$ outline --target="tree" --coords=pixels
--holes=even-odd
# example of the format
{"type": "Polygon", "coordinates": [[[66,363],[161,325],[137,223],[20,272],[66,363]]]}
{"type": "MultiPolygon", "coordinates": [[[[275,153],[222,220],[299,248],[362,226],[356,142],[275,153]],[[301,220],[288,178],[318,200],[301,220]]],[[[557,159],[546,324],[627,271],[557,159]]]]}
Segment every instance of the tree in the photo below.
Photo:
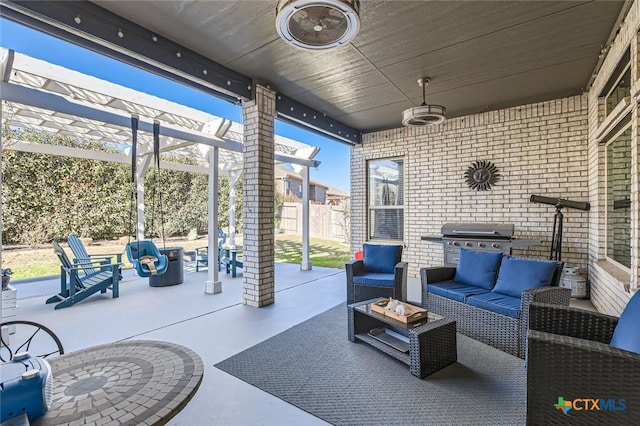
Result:
{"type": "MultiPolygon", "coordinates": [[[[84,236],[105,237],[126,231],[121,218],[123,214],[123,200],[127,200],[126,170],[122,165],[92,160],[74,159],[65,157],[9,151],[3,152],[3,239],[8,243],[20,243],[35,244],[66,236],[70,232],[78,232],[84,236]]],[[[38,143],[108,150],[96,142],[79,142],[71,137],[58,137],[36,132],[21,132],[15,136],[22,140],[38,143]]]]}
{"type": "MultiPolygon", "coordinates": [[[[3,242],[11,244],[36,244],[49,242],[53,239],[65,239],[72,231],[85,238],[108,239],[127,235],[135,230],[135,204],[131,204],[130,166],[100,161],[6,150],[3,154],[2,170],[3,242]]],[[[146,211],[145,224],[148,234],[160,235],[163,223],[166,236],[185,236],[194,228],[200,233],[207,233],[208,176],[194,173],[162,169],[157,171],[152,169],[147,175],[145,181],[145,199],[146,211]],[[162,195],[162,215],[160,215],[160,195],[162,195]],[[153,198],[154,187],[156,191],[155,204],[153,198]]],[[[100,143],[30,131],[13,131],[12,137],[17,140],[114,152],[119,152],[114,148],[100,143]]],[[[219,194],[219,215],[221,227],[228,227],[229,178],[221,176],[219,194]]],[[[242,181],[237,185],[236,210],[236,228],[242,230],[242,181]]],[[[166,158],[171,161],[195,164],[195,160],[183,157],[166,158]]]]}

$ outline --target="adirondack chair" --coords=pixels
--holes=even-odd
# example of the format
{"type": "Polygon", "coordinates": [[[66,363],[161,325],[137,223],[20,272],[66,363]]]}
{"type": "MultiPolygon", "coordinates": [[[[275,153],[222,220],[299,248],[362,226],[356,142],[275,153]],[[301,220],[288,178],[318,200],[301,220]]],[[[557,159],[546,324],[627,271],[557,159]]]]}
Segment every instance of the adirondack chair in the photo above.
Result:
{"type": "MultiPolygon", "coordinates": [[[[95,262],[99,262],[102,265],[113,263],[113,258],[116,257],[116,263],[122,263],[122,253],[94,254],[89,254],[86,249],[81,239],[75,234],[69,234],[67,242],[75,257],[73,261],[75,266],[79,262],[83,262],[84,266],[82,270],[86,276],[87,275],[95,273],[99,271],[93,266],[95,262]]],[[[122,279],[122,273],[119,269],[120,279],[122,279]]]]}
{"type": "Polygon", "coordinates": [[[121,263],[104,264],[99,266],[95,273],[84,275],[80,271],[86,266],[95,268],[95,263],[88,261],[78,261],[75,265],[70,261],[65,252],[57,241],[53,241],[54,251],[58,257],[61,263],[61,284],[60,293],[47,299],[46,303],[57,303],[54,309],[59,309],[71,306],[80,301],[97,292],[104,293],[109,289],[112,291],[112,297],[116,299],[119,295],[119,283],[120,277],[119,270],[121,263]]]}
{"type": "MultiPolygon", "coordinates": [[[[202,247],[195,248],[196,272],[198,272],[200,268],[208,266],[208,246],[204,246],[202,247]]],[[[218,230],[218,271],[222,270],[221,269],[222,247],[226,241],[227,235],[223,230],[218,230]]]]}

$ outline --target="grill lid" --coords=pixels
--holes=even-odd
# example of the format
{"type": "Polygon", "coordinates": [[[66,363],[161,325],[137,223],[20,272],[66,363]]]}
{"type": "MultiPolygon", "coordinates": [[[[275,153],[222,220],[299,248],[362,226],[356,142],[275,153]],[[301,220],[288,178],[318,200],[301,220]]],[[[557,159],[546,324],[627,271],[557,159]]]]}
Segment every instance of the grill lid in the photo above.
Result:
{"type": "Polygon", "coordinates": [[[441,231],[443,237],[458,238],[462,237],[479,238],[492,238],[509,239],[513,237],[514,233],[514,224],[484,223],[447,223],[442,226],[441,231]]]}

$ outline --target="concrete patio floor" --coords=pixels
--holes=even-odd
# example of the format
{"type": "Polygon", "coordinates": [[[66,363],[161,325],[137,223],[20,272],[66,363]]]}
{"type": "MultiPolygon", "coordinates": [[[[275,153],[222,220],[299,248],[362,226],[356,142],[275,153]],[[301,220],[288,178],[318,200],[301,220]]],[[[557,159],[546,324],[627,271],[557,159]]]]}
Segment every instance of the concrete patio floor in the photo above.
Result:
{"type": "MultiPolygon", "coordinates": [[[[275,304],[262,308],[249,307],[242,304],[242,273],[235,278],[220,272],[224,290],[217,295],[204,294],[204,283],[207,277],[207,271],[195,272],[192,263],[185,266],[184,283],[176,286],[150,287],[147,279],[139,278],[130,270],[125,271],[120,286],[120,298],[110,299],[110,293],[95,295],[69,308],[54,310],[54,305],[45,305],[45,299],[59,291],[59,278],[36,281],[11,282],[18,291],[18,319],[34,321],[48,326],[60,337],[66,353],[94,345],[129,339],[163,340],[186,346],[198,353],[205,365],[205,373],[200,387],[195,396],[183,410],[167,424],[174,425],[277,425],[287,424],[308,425],[327,424],[321,420],[281,400],[215,368],[215,364],[347,300],[344,270],[316,267],[309,271],[300,271],[299,265],[277,263],[275,268],[276,288],[275,304]]],[[[410,299],[419,300],[419,280],[412,279],[410,299]]],[[[345,344],[348,332],[345,328],[345,344]]]]}
{"type": "MultiPolygon", "coordinates": [[[[69,308],[54,311],[54,305],[45,305],[45,299],[59,291],[59,278],[36,281],[16,281],[12,283],[18,290],[18,319],[34,321],[48,326],[60,337],[66,352],[106,343],[131,339],[161,340],[176,343],[194,350],[203,360],[205,367],[203,380],[195,396],[179,414],[169,421],[169,425],[319,425],[327,423],[214,367],[215,364],[322,312],[346,300],[345,271],[338,269],[315,267],[310,271],[300,271],[299,265],[275,263],[276,290],[275,304],[262,308],[252,308],[242,304],[242,273],[236,279],[221,272],[223,292],[212,296],[204,293],[204,283],[207,277],[207,271],[194,272],[193,263],[185,263],[184,284],[165,287],[149,287],[148,279],[138,278],[131,269],[124,272],[119,299],[110,299],[110,293],[95,295],[69,308]]],[[[408,300],[420,303],[420,278],[408,278],[408,300]]],[[[572,300],[572,305],[585,309],[594,309],[589,302],[572,300]]],[[[345,328],[345,344],[348,332],[345,328]]]]}

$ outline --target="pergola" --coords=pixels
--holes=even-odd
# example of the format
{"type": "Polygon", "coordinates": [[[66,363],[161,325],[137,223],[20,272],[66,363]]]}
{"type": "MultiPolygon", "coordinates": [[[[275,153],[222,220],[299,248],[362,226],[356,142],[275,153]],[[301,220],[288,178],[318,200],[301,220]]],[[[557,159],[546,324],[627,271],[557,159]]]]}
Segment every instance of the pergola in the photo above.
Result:
{"type": "MultiPolygon", "coordinates": [[[[196,165],[160,160],[161,168],[209,175],[208,240],[210,265],[216,264],[218,219],[217,215],[218,181],[220,173],[230,177],[230,244],[235,247],[235,184],[243,172],[243,132],[241,124],[59,66],[5,49],[0,49],[0,64],[4,78],[0,86],[2,94],[2,125],[12,128],[32,130],[95,141],[110,147],[114,152],[110,152],[16,140],[3,141],[4,148],[19,151],[132,164],[132,153],[136,154],[137,225],[136,238],[144,239],[144,176],[153,164],[154,127],[159,136],[160,152],[197,159],[196,165]],[[137,147],[132,149],[133,121],[137,124],[137,147]]],[[[313,159],[320,148],[275,135],[275,162],[292,164],[303,175],[303,245],[302,270],[310,269],[309,250],[309,167],[317,167],[320,163],[313,159]]],[[[210,267],[207,288],[213,288],[215,293],[221,291],[217,268],[210,267]]]]}

